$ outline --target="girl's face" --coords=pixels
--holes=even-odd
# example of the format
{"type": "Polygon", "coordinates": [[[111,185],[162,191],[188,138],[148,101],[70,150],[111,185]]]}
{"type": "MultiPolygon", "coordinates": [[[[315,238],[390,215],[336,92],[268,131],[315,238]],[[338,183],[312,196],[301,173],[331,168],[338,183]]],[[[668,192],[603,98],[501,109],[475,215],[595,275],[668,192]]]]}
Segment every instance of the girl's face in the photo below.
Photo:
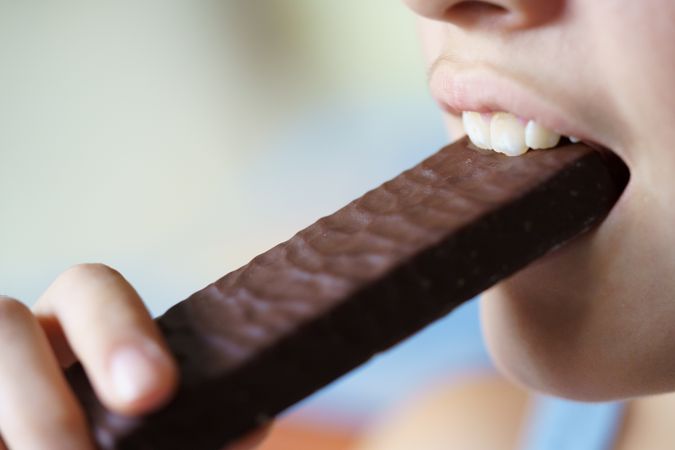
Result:
{"type": "Polygon", "coordinates": [[[455,132],[461,111],[506,111],[560,132],[608,147],[622,157],[631,170],[631,180],[622,198],[600,228],[541,260],[489,291],[482,299],[482,320],[488,345],[498,367],[514,379],[533,388],[576,399],[597,400],[649,394],[675,390],[675,2],[667,0],[494,0],[488,2],[440,0],[405,0],[423,18],[422,33],[430,64],[430,81],[433,94],[448,114],[448,126],[455,132]]]}

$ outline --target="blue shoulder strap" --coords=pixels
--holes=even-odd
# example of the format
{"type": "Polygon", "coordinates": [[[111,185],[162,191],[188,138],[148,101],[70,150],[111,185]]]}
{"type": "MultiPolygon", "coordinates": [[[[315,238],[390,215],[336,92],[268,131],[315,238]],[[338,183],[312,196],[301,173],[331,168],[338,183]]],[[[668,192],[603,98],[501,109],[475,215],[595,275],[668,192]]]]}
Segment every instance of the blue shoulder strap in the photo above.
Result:
{"type": "Polygon", "coordinates": [[[521,450],[611,450],[621,423],[622,413],[624,404],[620,402],[594,403],[584,403],[543,396],[537,396],[529,423],[525,428],[522,443],[521,450]]]}

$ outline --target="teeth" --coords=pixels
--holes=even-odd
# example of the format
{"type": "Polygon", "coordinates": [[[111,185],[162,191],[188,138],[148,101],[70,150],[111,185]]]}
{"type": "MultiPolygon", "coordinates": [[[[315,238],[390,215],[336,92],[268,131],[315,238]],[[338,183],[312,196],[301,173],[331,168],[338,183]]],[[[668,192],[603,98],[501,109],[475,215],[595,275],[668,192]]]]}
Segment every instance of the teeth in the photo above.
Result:
{"type": "Polygon", "coordinates": [[[560,135],[539,125],[530,119],[525,129],[525,140],[528,147],[532,149],[547,149],[555,147],[558,143],[560,139],[560,135]]]}
{"type": "Polygon", "coordinates": [[[517,156],[525,153],[528,148],[525,141],[525,127],[517,117],[509,113],[500,112],[493,115],[490,126],[491,142],[493,150],[511,156],[517,156]]]}
{"type": "Polygon", "coordinates": [[[463,124],[465,131],[474,145],[480,148],[489,150],[492,149],[490,131],[490,116],[475,112],[463,112],[462,116],[463,124]]]}
{"type": "Polygon", "coordinates": [[[569,136],[568,138],[572,143],[576,143],[580,142],[580,139],[573,136],[569,136]]]}
{"type": "MultiPolygon", "coordinates": [[[[511,156],[523,155],[529,149],[549,149],[558,145],[561,135],[541,126],[532,120],[526,122],[513,114],[504,112],[484,113],[466,111],[461,114],[464,128],[473,145],[482,149],[493,150],[511,156]]],[[[570,141],[579,142],[574,136],[569,136],[570,141]]]]}

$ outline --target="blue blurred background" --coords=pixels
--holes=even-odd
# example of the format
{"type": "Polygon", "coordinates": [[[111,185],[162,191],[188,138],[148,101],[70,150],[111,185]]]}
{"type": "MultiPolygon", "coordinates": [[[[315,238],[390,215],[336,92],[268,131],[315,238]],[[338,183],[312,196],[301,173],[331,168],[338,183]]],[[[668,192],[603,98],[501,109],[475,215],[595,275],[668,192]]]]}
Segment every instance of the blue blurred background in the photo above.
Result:
{"type": "MultiPolygon", "coordinates": [[[[61,271],[80,262],[103,262],[116,268],[128,278],[156,314],[317,219],[424,158],[448,142],[442,120],[427,91],[424,64],[417,42],[414,18],[400,2],[387,0],[320,2],[313,0],[221,1],[140,0],[126,1],[47,0],[40,2],[1,2],[0,7],[0,212],[0,291],[31,304],[61,271]]],[[[279,425],[264,449],[348,448],[363,429],[420,389],[474,371],[489,370],[476,319],[474,303],[434,325],[294,408],[279,425]]]]}

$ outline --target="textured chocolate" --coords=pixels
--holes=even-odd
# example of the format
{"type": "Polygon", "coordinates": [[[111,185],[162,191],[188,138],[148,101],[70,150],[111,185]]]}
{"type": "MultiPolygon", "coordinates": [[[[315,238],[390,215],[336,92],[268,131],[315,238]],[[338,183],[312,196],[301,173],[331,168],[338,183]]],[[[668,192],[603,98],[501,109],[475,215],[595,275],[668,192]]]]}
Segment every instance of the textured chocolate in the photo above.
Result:
{"type": "Polygon", "coordinates": [[[178,394],[168,407],[143,418],[126,418],[106,411],[96,399],[80,366],[69,369],[67,374],[86,409],[97,443],[104,449],[166,449],[217,450],[382,351],[424,327],[487,288],[597,223],[607,214],[627,182],[627,169],[614,155],[578,144],[511,157],[478,150],[463,139],[306,229],[168,310],[157,320],[179,362],[182,378],[178,394]]]}

